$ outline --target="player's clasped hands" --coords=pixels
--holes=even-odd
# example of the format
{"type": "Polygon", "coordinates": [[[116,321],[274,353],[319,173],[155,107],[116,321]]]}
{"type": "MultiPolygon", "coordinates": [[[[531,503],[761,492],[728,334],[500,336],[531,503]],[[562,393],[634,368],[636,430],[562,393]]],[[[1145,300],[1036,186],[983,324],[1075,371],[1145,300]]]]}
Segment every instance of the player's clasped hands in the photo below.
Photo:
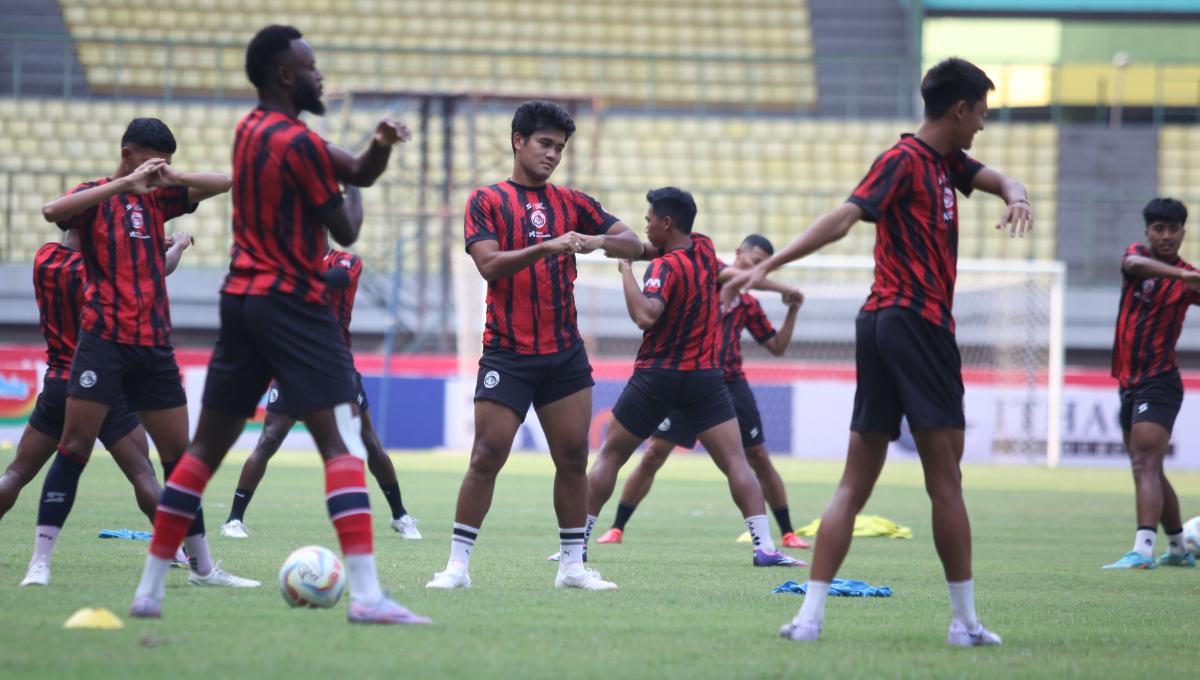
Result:
{"type": "Polygon", "coordinates": [[[997,231],[1008,228],[1011,237],[1023,237],[1033,229],[1034,221],[1032,207],[1027,201],[1022,199],[1008,204],[1000,221],[996,226],[997,231]]]}
{"type": "Polygon", "coordinates": [[[167,237],[165,244],[166,248],[169,249],[178,243],[183,243],[185,249],[194,244],[194,240],[190,233],[183,231],[176,232],[167,237]]]}
{"type": "Polygon", "coordinates": [[[588,237],[584,235],[571,231],[544,243],[551,254],[579,253],[588,252],[592,250],[585,250],[585,241],[588,237]]]}
{"type": "Polygon", "coordinates": [[[782,294],[782,301],[791,308],[793,306],[797,308],[802,307],[804,300],[804,295],[799,289],[793,288],[782,294]]]}
{"type": "Polygon", "coordinates": [[[161,186],[159,175],[162,169],[168,166],[165,159],[159,158],[153,158],[143,162],[140,166],[127,176],[130,192],[139,195],[143,195],[161,186]]]}
{"type": "Polygon", "coordinates": [[[381,146],[392,146],[398,143],[405,143],[411,140],[412,134],[409,128],[402,123],[390,118],[385,118],[378,123],[374,139],[375,142],[381,146]]]}

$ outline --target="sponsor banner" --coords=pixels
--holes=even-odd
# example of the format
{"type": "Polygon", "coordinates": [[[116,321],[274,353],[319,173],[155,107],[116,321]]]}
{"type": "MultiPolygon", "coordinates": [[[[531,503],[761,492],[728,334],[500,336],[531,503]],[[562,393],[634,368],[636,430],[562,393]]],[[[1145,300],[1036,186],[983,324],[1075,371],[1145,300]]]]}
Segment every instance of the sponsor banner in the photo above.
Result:
{"type": "Polygon", "coordinates": [[[23,426],[33,410],[40,387],[38,370],[31,368],[12,368],[0,367],[0,422],[23,426]]]}

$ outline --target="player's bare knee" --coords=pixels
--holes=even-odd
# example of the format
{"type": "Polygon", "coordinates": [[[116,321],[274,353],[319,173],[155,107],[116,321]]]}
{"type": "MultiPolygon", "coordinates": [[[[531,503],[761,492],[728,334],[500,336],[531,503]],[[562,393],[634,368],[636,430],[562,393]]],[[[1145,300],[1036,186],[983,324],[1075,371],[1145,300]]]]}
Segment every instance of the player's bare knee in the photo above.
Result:
{"type": "Polygon", "coordinates": [[[769,455],[764,447],[760,445],[755,445],[745,449],[745,453],[747,461],[751,468],[757,471],[770,465],[769,455]]]}
{"type": "Polygon", "coordinates": [[[507,458],[507,448],[491,442],[485,439],[476,439],[473,445],[469,469],[470,473],[487,477],[495,477],[503,466],[507,458]]]}

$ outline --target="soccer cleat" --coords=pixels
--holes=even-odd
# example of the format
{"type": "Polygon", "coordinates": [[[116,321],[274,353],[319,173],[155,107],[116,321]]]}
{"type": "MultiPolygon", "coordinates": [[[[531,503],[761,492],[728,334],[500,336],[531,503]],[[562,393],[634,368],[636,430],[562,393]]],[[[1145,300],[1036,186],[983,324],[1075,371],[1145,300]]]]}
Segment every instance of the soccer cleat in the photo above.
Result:
{"type": "Polygon", "coordinates": [[[394,531],[400,533],[402,538],[408,540],[415,540],[422,539],[422,535],[416,526],[417,520],[410,515],[406,514],[391,521],[390,525],[394,531]]]}
{"type": "Polygon", "coordinates": [[[1155,566],[1165,566],[1191,568],[1195,568],[1196,564],[1196,559],[1194,555],[1190,553],[1185,553],[1181,555],[1174,555],[1168,552],[1159,557],[1155,562],[1155,566]]]}
{"type": "Polygon", "coordinates": [[[799,560],[781,552],[767,552],[760,549],[755,549],[753,557],[753,565],[757,567],[805,567],[809,565],[806,562],[799,560]]]}
{"type": "Polygon", "coordinates": [[[20,583],[21,587],[33,585],[48,586],[51,577],[49,562],[44,560],[39,560],[30,563],[25,577],[20,583]]]}
{"type": "Polygon", "coordinates": [[[376,603],[369,605],[358,602],[352,600],[347,611],[347,620],[351,623],[376,624],[429,624],[433,622],[430,618],[414,614],[405,607],[385,596],[382,600],[376,603]]]}
{"type": "Polygon", "coordinates": [[[161,602],[149,597],[136,597],[130,608],[129,615],[132,618],[161,618],[161,602]]]}
{"type": "Polygon", "coordinates": [[[1151,557],[1146,557],[1135,551],[1131,551],[1123,555],[1121,559],[1113,563],[1103,566],[1102,569],[1128,569],[1132,570],[1139,569],[1153,569],[1156,565],[1155,560],[1151,557]]]}
{"type": "Polygon", "coordinates": [[[990,646],[998,646],[1002,644],[1000,636],[988,630],[980,623],[976,632],[969,632],[964,624],[958,621],[952,621],[950,625],[946,643],[953,646],[967,647],[990,646]]]}
{"type": "Polygon", "coordinates": [[[555,581],[555,588],[573,588],[592,591],[602,591],[615,590],[619,587],[613,582],[603,580],[599,572],[594,569],[579,567],[568,573],[558,572],[555,581]]]}
{"type": "Polygon", "coordinates": [[[616,528],[610,528],[605,534],[598,538],[596,542],[599,544],[622,544],[623,530],[616,528]]]}
{"type": "Polygon", "coordinates": [[[780,627],[780,638],[796,641],[818,641],[822,630],[822,624],[814,622],[804,621],[797,621],[794,619],[780,627]]]}
{"type": "Polygon", "coordinates": [[[808,549],[812,546],[793,532],[788,532],[781,537],[781,545],[787,548],[808,549]]]}
{"type": "Polygon", "coordinates": [[[467,571],[456,571],[448,569],[444,571],[435,573],[432,579],[426,584],[426,588],[433,589],[446,589],[467,588],[471,588],[471,580],[467,571]]]}
{"type": "Polygon", "coordinates": [[[232,519],[224,523],[220,528],[220,535],[224,537],[242,539],[249,538],[249,534],[245,526],[241,520],[237,519],[232,519]]]}
{"type": "Polygon", "coordinates": [[[194,571],[190,572],[188,581],[191,585],[202,586],[211,586],[241,588],[252,588],[261,586],[260,581],[239,577],[221,569],[219,561],[207,575],[199,575],[194,571]]]}

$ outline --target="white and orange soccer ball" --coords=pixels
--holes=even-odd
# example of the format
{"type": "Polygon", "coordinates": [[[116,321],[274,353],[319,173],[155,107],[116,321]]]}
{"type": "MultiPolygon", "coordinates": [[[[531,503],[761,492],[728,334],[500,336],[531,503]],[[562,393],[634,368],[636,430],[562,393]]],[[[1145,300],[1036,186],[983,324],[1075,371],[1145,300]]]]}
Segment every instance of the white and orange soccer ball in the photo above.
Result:
{"type": "Polygon", "coordinates": [[[1200,515],[1189,520],[1184,524],[1183,531],[1183,538],[1186,549],[1198,558],[1200,558],[1200,515]]]}
{"type": "Polygon", "coordinates": [[[343,563],[331,550],[320,546],[311,545],[294,550],[284,562],[279,574],[280,591],[285,601],[293,607],[326,608],[334,607],[345,590],[346,578],[343,563]]]}

